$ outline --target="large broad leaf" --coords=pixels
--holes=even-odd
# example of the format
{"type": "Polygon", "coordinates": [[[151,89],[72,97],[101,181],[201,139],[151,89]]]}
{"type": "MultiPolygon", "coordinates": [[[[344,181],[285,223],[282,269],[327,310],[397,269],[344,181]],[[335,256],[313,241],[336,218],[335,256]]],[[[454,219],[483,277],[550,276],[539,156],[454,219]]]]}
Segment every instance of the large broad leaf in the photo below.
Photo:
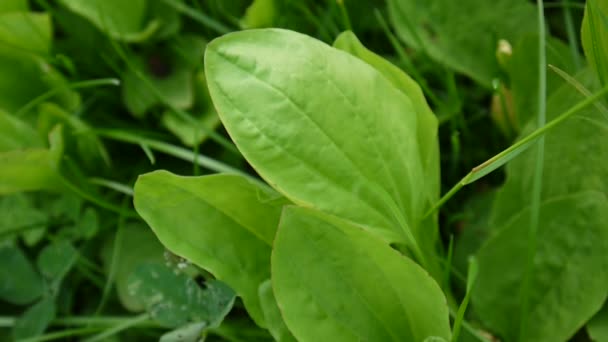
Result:
{"type": "Polygon", "coordinates": [[[231,286],[243,300],[249,313],[258,324],[264,325],[264,317],[258,297],[258,286],[271,276],[269,267],[271,249],[282,206],[288,202],[274,192],[262,188],[239,176],[231,175],[217,175],[201,177],[180,177],[164,171],[159,171],[140,176],[135,186],[135,208],[154,231],[162,243],[172,252],[200,266],[231,286]]]}
{"type": "MultiPolygon", "coordinates": [[[[438,124],[437,119],[429,107],[419,85],[410,77],[400,69],[385,59],[369,50],[364,46],[350,30],[338,36],[333,46],[347,52],[361,59],[377,70],[397,88],[410,98],[417,114],[417,136],[419,151],[423,164],[425,179],[427,203],[426,204],[429,208],[438,201],[440,189],[439,150],[437,132],[438,124]]],[[[424,250],[432,251],[437,241],[437,226],[436,215],[427,221],[422,223],[420,227],[415,227],[416,238],[423,244],[424,250]]]]}
{"type": "Polygon", "coordinates": [[[205,66],[210,92],[221,120],[239,149],[259,174],[275,188],[299,205],[317,208],[358,223],[380,234],[388,241],[408,242],[413,247],[412,233],[423,214],[426,201],[424,194],[427,187],[417,140],[417,113],[412,101],[379,72],[361,60],[312,38],[295,32],[277,29],[261,29],[228,34],[211,42],[206,51],[205,66]]]}
{"type": "Polygon", "coordinates": [[[514,43],[523,33],[536,31],[535,9],[532,4],[524,0],[499,0],[495,1],[477,0],[438,0],[434,1],[420,0],[389,0],[388,5],[390,17],[398,36],[410,46],[428,55],[437,61],[459,72],[463,73],[489,88],[493,79],[499,76],[499,67],[495,55],[498,39],[505,39],[514,43]]]}
{"type": "Polygon", "coordinates": [[[298,341],[421,341],[430,336],[440,337],[446,340],[450,339],[449,317],[446,300],[438,285],[420,266],[389,247],[384,242],[368,232],[343,220],[309,209],[289,207],[284,210],[275,242],[272,258],[272,282],[277,301],[287,325],[298,341]]]}
{"type": "MultiPolygon", "coordinates": [[[[608,283],[608,201],[604,194],[596,192],[586,192],[545,201],[540,208],[538,242],[530,283],[528,322],[523,341],[566,341],[576,333],[601,307],[607,295],[608,283]]],[[[521,308],[518,291],[525,276],[528,243],[527,239],[531,212],[527,209],[516,215],[478,251],[479,271],[472,297],[475,310],[487,327],[507,341],[517,341],[521,308]]]]}
{"type": "Polygon", "coordinates": [[[585,11],[581,31],[581,39],[585,54],[589,63],[596,72],[601,84],[606,85],[608,81],[608,0],[590,0],[586,2],[585,11]]]}
{"type": "MultiPolygon", "coordinates": [[[[597,110],[593,107],[582,111],[564,124],[553,129],[545,136],[544,163],[541,217],[539,223],[538,250],[532,274],[529,321],[526,338],[550,341],[565,340],[575,333],[600,307],[608,285],[600,274],[607,274],[605,267],[606,218],[599,212],[596,217],[594,212],[606,209],[600,197],[608,195],[608,169],[605,164],[608,157],[607,127],[597,110]],[[599,195],[580,195],[587,191],[597,191],[599,195]],[[538,298],[543,293],[548,295],[543,299],[538,298]]],[[[508,340],[516,337],[518,323],[512,318],[519,313],[519,296],[503,299],[520,286],[524,268],[530,216],[525,211],[531,204],[530,190],[533,184],[535,159],[535,151],[526,151],[507,165],[507,181],[497,193],[490,221],[491,226],[504,228],[480,250],[480,279],[477,287],[473,292],[473,302],[477,312],[488,326],[503,335],[508,340]]],[[[568,83],[549,96],[547,104],[548,121],[585,98],[568,83]]],[[[588,71],[577,76],[578,81],[589,89],[595,89],[594,76],[588,71]]],[[[534,128],[531,123],[522,132],[523,137],[534,128]]]]}
{"type": "Polygon", "coordinates": [[[203,322],[207,328],[218,326],[233,306],[235,295],[233,290],[220,281],[214,280],[206,282],[204,289],[199,286],[195,280],[184,274],[177,274],[171,269],[164,265],[154,264],[146,264],[137,268],[130,278],[129,283],[129,291],[145,304],[147,310],[153,318],[163,325],[169,327],[181,326],[190,322],[203,322]]]}
{"type": "Polygon", "coordinates": [[[22,251],[18,247],[6,244],[0,246],[0,299],[16,304],[26,304],[41,296],[43,289],[42,284],[42,280],[22,251]]]}
{"type": "Polygon", "coordinates": [[[61,0],[64,6],[86,18],[98,28],[113,38],[128,41],[140,41],[145,39],[158,28],[160,23],[155,21],[148,21],[146,17],[148,2],[147,0],[132,0],[128,1],[114,0],[61,0]]]}

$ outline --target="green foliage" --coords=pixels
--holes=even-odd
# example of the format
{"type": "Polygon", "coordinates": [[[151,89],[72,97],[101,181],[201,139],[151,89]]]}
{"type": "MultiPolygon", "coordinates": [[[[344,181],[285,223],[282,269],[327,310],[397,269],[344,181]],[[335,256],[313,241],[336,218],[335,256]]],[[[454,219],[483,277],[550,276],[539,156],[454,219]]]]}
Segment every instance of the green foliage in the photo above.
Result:
{"type": "Polygon", "coordinates": [[[464,0],[460,1],[442,0],[435,1],[389,0],[388,7],[391,20],[398,35],[408,45],[448,67],[466,75],[485,86],[490,87],[493,79],[498,77],[500,73],[498,61],[495,56],[499,38],[515,43],[524,34],[536,31],[534,7],[529,2],[521,0],[503,0],[490,2],[482,0],[464,0]]]}
{"type": "Polygon", "coordinates": [[[405,341],[438,342],[605,341],[608,279],[608,220],[606,72],[606,0],[544,2],[545,14],[527,1],[372,0],[360,1],[273,0],[205,1],[162,0],[0,0],[0,340],[167,341],[405,341]],[[547,122],[536,123],[546,104],[547,122]]]}
{"type": "MultiPolygon", "coordinates": [[[[535,256],[531,282],[530,309],[528,319],[536,324],[528,324],[528,329],[525,333],[525,341],[564,341],[571,337],[601,306],[606,296],[608,261],[606,257],[608,250],[608,202],[604,194],[594,192],[576,194],[546,199],[541,206],[540,213],[539,247],[535,256]]],[[[479,272],[476,287],[473,292],[473,303],[483,322],[509,341],[517,339],[519,321],[515,319],[520,311],[520,300],[516,291],[524,276],[524,270],[521,265],[525,264],[527,240],[523,239],[529,226],[530,209],[524,209],[507,220],[477,253],[479,272]]]]}
{"type": "Polygon", "coordinates": [[[587,330],[589,334],[593,341],[600,342],[608,341],[608,306],[605,304],[603,308],[588,322],[587,326],[587,330]]]}
{"type": "Polygon", "coordinates": [[[264,327],[264,318],[258,294],[258,286],[270,277],[270,253],[282,206],[288,202],[281,196],[274,192],[260,187],[239,176],[225,175],[217,175],[198,178],[180,177],[161,170],[141,177],[136,184],[135,205],[138,211],[158,236],[159,240],[172,252],[183,257],[210,272],[219,279],[229,284],[243,300],[249,313],[258,324],[264,327]],[[182,219],[179,225],[179,231],[174,228],[177,213],[182,219]]]}
{"type": "Polygon", "coordinates": [[[423,234],[431,234],[418,224],[428,206],[424,194],[427,188],[416,133],[416,127],[419,114],[409,98],[373,68],[360,60],[303,35],[288,31],[270,29],[245,31],[224,36],[210,43],[206,52],[205,65],[211,95],[224,125],[243,154],[261,176],[296,204],[316,208],[361,224],[387,241],[406,244],[421,262],[430,262],[430,256],[422,255],[417,238],[423,234]],[[323,149],[314,148],[310,145],[293,143],[295,136],[297,140],[317,142],[323,149]]]}
{"type": "Polygon", "coordinates": [[[41,280],[31,264],[23,253],[19,247],[8,245],[4,245],[0,247],[0,263],[3,265],[0,268],[2,283],[0,290],[0,299],[16,304],[26,304],[31,302],[40,296],[43,290],[41,280]]]}
{"type": "Polygon", "coordinates": [[[272,279],[277,299],[287,325],[300,341],[332,340],[337,341],[359,340],[406,341],[420,341],[429,336],[437,336],[449,340],[450,336],[447,305],[443,293],[430,276],[418,265],[393,250],[382,241],[365,230],[341,220],[308,209],[288,207],[284,211],[274,247],[272,261],[272,279]]]}
{"type": "Polygon", "coordinates": [[[591,0],[586,2],[585,11],[581,29],[581,38],[586,57],[590,64],[597,74],[599,80],[602,85],[606,85],[608,81],[608,63],[606,62],[608,55],[608,1],[602,0],[591,0]]]}
{"type": "Polygon", "coordinates": [[[163,265],[153,264],[145,264],[138,267],[131,275],[129,281],[129,292],[143,303],[152,318],[158,321],[161,325],[169,327],[178,327],[190,322],[199,322],[204,323],[206,327],[213,327],[219,324],[232,307],[234,299],[234,292],[222,282],[216,281],[210,281],[205,284],[205,289],[201,289],[194,280],[183,274],[176,274],[170,269],[163,265]]]}

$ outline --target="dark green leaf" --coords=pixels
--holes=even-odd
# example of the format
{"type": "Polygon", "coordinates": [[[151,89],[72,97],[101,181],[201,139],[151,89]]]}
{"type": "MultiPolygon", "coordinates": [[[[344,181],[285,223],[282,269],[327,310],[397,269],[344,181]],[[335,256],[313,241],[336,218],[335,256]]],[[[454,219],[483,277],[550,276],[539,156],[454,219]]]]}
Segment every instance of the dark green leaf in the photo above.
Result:
{"type": "Polygon", "coordinates": [[[594,342],[608,342],[608,304],[605,303],[602,309],[588,322],[587,327],[587,331],[589,335],[594,342]]]}
{"type": "Polygon", "coordinates": [[[537,31],[534,6],[527,0],[499,0],[495,1],[477,0],[462,0],[458,1],[448,0],[424,1],[402,0],[389,0],[388,5],[390,17],[399,37],[410,46],[452,69],[465,74],[489,88],[493,79],[498,77],[500,72],[498,63],[495,55],[499,39],[503,39],[515,43],[522,34],[537,31]]]}
{"type": "Polygon", "coordinates": [[[70,270],[78,258],[78,252],[68,240],[58,240],[48,245],[42,250],[38,256],[37,263],[38,268],[43,276],[47,279],[58,283],[70,270]]]}
{"type": "Polygon", "coordinates": [[[29,303],[42,295],[42,280],[21,250],[15,246],[5,244],[0,246],[0,297],[4,300],[12,303],[21,305],[29,303]]]}
{"type": "MultiPolygon", "coordinates": [[[[527,331],[523,335],[524,341],[566,341],[576,333],[600,308],[606,297],[608,285],[608,201],[604,194],[596,192],[586,192],[546,200],[541,204],[538,237],[538,245],[531,274],[527,331]]],[[[476,284],[472,292],[474,308],[482,322],[505,341],[514,341],[518,338],[521,300],[517,290],[523,280],[527,256],[530,209],[526,208],[506,222],[498,231],[478,252],[479,271],[476,284]]]]}
{"type": "Polygon", "coordinates": [[[177,274],[172,270],[163,265],[155,264],[146,264],[137,268],[131,276],[129,282],[129,289],[130,293],[144,303],[151,316],[161,324],[168,327],[178,327],[190,322],[204,322],[207,327],[218,326],[232,307],[235,295],[232,289],[220,281],[213,280],[205,282],[205,289],[201,289],[193,279],[183,274],[177,274]]]}
{"type": "Polygon", "coordinates": [[[149,263],[163,264],[164,260],[163,255],[164,249],[152,232],[142,224],[127,224],[121,232],[121,238],[116,242],[115,235],[112,235],[102,250],[102,258],[106,271],[110,271],[113,253],[116,253],[118,258],[114,264],[115,269],[114,278],[117,294],[120,301],[125,308],[131,311],[143,311],[145,308],[144,303],[135,296],[131,295],[128,290],[129,278],[132,273],[141,265],[149,263]],[[117,253],[114,248],[119,248],[117,253]],[[133,246],[139,246],[134,249],[133,246]],[[118,242],[118,246],[114,243],[118,242]]]}
{"type": "Polygon", "coordinates": [[[38,336],[44,332],[55,317],[56,309],[54,298],[50,297],[46,297],[26,310],[24,314],[17,320],[13,330],[13,336],[15,340],[30,338],[38,336]]]}

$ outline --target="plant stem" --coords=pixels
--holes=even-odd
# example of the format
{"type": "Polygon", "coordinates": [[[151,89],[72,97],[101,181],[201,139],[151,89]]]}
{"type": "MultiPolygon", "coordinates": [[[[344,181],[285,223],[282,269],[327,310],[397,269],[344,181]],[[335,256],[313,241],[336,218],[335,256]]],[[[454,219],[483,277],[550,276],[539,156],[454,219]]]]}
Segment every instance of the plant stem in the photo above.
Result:
{"type": "Polygon", "coordinates": [[[172,0],[161,0],[161,1],[174,9],[184,15],[187,16],[219,34],[226,34],[233,31],[222,23],[209,16],[205,15],[203,11],[198,11],[188,6],[180,1],[172,0]]]}
{"type": "Polygon", "coordinates": [[[566,120],[599,100],[608,93],[608,86],[605,86],[593,95],[578,103],[542,127],[538,128],[530,134],[496,155],[474,168],[457,183],[431,208],[427,212],[423,217],[423,220],[437,210],[464,186],[472,183],[492,172],[511,160],[531,146],[541,137],[549,131],[562,123],[566,120]]]}
{"type": "Polygon", "coordinates": [[[123,322],[112,327],[84,341],[85,342],[94,342],[98,341],[103,340],[118,333],[122,331],[130,328],[136,326],[142,322],[149,320],[149,314],[145,313],[140,315],[124,321],[123,322]]]}
{"type": "MultiPolygon", "coordinates": [[[[520,294],[521,305],[520,308],[519,341],[523,341],[526,335],[530,293],[529,292],[531,277],[534,267],[534,258],[536,254],[538,232],[540,221],[540,205],[542,196],[542,192],[544,161],[544,136],[539,139],[536,151],[535,165],[532,188],[530,224],[528,232],[528,246],[525,272],[523,281],[521,285],[520,294]]],[[[546,122],[546,69],[545,26],[543,0],[537,0],[539,40],[538,47],[539,58],[538,65],[539,69],[538,98],[538,106],[537,127],[543,127],[546,122]]]]}
{"type": "Polygon", "coordinates": [[[102,86],[120,86],[120,80],[115,78],[102,78],[70,83],[60,86],[54,88],[38,96],[30,101],[18,110],[15,114],[16,117],[22,116],[37,105],[43,102],[66,89],[78,89],[102,86]]]}
{"type": "Polygon", "coordinates": [[[580,69],[581,66],[580,55],[578,51],[578,42],[576,33],[574,27],[570,5],[570,0],[562,0],[564,18],[567,35],[568,40],[571,53],[572,60],[576,69],[580,69]]]}

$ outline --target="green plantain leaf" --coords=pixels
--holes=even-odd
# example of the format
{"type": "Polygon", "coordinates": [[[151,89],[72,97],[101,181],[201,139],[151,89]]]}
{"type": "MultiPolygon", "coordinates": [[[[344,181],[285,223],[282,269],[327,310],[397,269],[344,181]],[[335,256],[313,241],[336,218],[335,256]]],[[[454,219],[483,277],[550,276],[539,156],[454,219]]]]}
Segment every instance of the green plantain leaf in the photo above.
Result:
{"type": "Polygon", "coordinates": [[[495,56],[498,40],[502,38],[514,43],[523,33],[537,32],[535,7],[527,0],[499,0],[495,1],[477,0],[438,0],[434,1],[420,0],[388,0],[388,6],[390,18],[399,37],[410,46],[426,54],[435,60],[453,69],[470,77],[489,88],[493,79],[499,76],[499,66],[495,56]]]}
{"type": "Polygon", "coordinates": [[[450,339],[449,315],[446,299],[436,282],[419,266],[411,260],[401,255],[375,236],[364,230],[345,221],[314,210],[296,207],[287,207],[283,212],[272,255],[272,282],[277,301],[287,325],[298,341],[422,341],[431,335],[450,339]]]}
{"type": "Polygon", "coordinates": [[[206,51],[205,66],[210,92],[221,120],[242,154],[269,184],[299,205],[316,208],[355,222],[381,235],[386,241],[408,243],[419,259],[424,259],[413,237],[426,207],[426,183],[436,181],[433,176],[425,177],[417,139],[418,112],[409,97],[399,90],[379,72],[361,60],[302,34],[281,29],[262,29],[231,33],[211,42],[206,51]]]}
{"type": "Polygon", "coordinates": [[[286,326],[276,301],[272,287],[271,280],[269,279],[260,284],[259,291],[260,301],[264,315],[264,318],[270,332],[276,341],[283,342],[295,342],[296,340],[286,326]]]}
{"type": "Polygon", "coordinates": [[[270,253],[282,206],[289,203],[273,191],[262,188],[239,176],[231,175],[216,175],[201,177],[183,177],[174,175],[165,171],[158,171],[140,176],[135,186],[135,206],[137,211],[154,231],[160,240],[169,250],[203,268],[231,286],[243,300],[250,315],[259,325],[264,326],[264,318],[257,289],[261,283],[270,277],[270,253]]]}
{"type": "MultiPolygon", "coordinates": [[[[608,282],[601,274],[606,274],[606,226],[604,197],[608,195],[608,169],[604,166],[608,155],[607,127],[596,108],[592,107],[582,111],[563,125],[545,135],[543,185],[538,237],[538,249],[530,285],[530,305],[528,330],[523,336],[530,341],[559,341],[569,339],[599,309],[607,293],[608,282]],[[591,191],[597,194],[585,194],[591,191]]],[[[519,315],[521,301],[515,289],[520,288],[524,269],[530,216],[527,212],[531,202],[530,189],[536,160],[534,151],[526,151],[507,165],[507,180],[496,195],[489,224],[496,233],[479,252],[480,270],[477,287],[473,292],[473,304],[477,313],[489,329],[499,333],[507,342],[517,337],[520,322],[512,318],[519,315]]],[[[564,84],[547,99],[547,115],[549,120],[585,98],[569,84],[564,84]]],[[[576,77],[587,89],[597,89],[593,74],[587,70],[576,77]]],[[[522,132],[523,137],[535,127],[532,122],[522,132]]]]}
{"type": "MultiPolygon", "coordinates": [[[[359,58],[373,67],[385,77],[399,90],[411,99],[417,115],[417,136],[419,151],[423,164],[425,178],[427,202],[428,209],[439,200],[440,185],[439,150],[437,133],[438,125],[437,119],[429,107],[421,89],[417,83],[403,71],[385,59],[369,50],[364,46],[351,31],[346,31],[336,38],[334,47],[347,52],[359,58]]],[[[433,250],[437,239],[438,228],[437,228],[436,216],[421,224],[421,231],[415,231],[417,239],[422,242],[424,250],[433,250]]]]}
{"type": "MultiPolygon", "coordinates": [[[[528,322],[523,341],[565,341],[572,337],[601,307],[607,295],[608,280],[608,201],[603,193],[596,192],[585,192],[556,198],[544,201],[540,208],[540,224],[538,234],[538,245],[531,274],[528,322]]],[[[511,218],[478,252],[479,272],[472,294],[473,305],[482,322],[505,341],[516,341],[519,329],[520,299],[517,290],[523,280],[527,255],[530,212],[529,207],[511,218]]]]}
{"type": "MultiPolygon", "coordinates": [[[[595,107],[589,107],[570,119],[566,123],[551,130],[545,137],[543,186],[542,197],[546,199],[586,191],[599,191],[608,196],[608,169],[605,164],[608,159],[608,126],[595,107]]],[[[530,203],[529,189],[533,178],[535,155],[534,151],[530,150],[523,153],[507,165],[507,181],[498,193],[492,212],[490,223],[495,226],[502,225],[530,203]]],[[[559,89],[550,95],[547,101],[547,117],[549,121],[585,98],[569,84],[563,84],[559,89]]],[[[593,92],[598,88],[591,71],[587,69],[576,77],[581,84],[593,92]]],[[[522,130],[521,136],[525,136],[534,129],[532,122],[522,130]]]]}
{"type": "Polygon", "coordinates": [[[581,29],[581,38],[586,58],[597,74],[599,80],[602,85],[606,85],[608,81],[608,0],[588,0],[585,5],[585,12],[581,29]]]}

